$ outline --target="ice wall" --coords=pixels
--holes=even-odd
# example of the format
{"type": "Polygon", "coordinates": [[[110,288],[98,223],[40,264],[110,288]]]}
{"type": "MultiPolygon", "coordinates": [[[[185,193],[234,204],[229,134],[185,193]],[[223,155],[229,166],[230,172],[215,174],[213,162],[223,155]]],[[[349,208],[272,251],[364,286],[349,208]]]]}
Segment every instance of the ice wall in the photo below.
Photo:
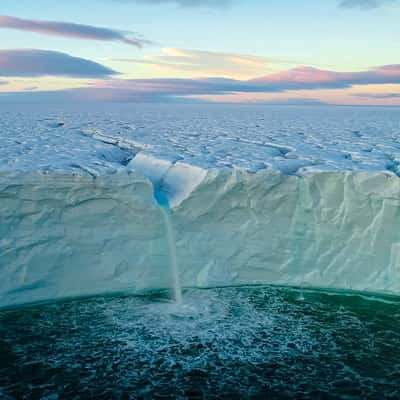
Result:
{"type": "Polygon", "coordinates": [[[0,306],[66,297],[104,293],[131,288],[136,290],[164,286],[169,273],[162,268],[166,252],[163,227],[158,208],[154,203],[152,187],[148,180],[131,174],[121,174],[93,177],[89,176],[62,174],[0,175],[0,306]]]}
{"type": "Polygon", "coordinates": [[[230,284],[265,283],[374,291],[400,292],[400,180],[396,175],[385,173],[313,173],[302,176],[291,176],[265,171],[253,174],[238,170],[232,172],[210,173],[201,186],[176,210],[176,222],[179,235],[179,255],[185,262],[190,259],[190,268],[185,269],[184,280],[185,285],[214,286],[230,284]]]}
{"type": "MultiPolygon", "coordinates": [[[[185,191],[181,188],[171,192],[180,195],[173,199],[173,220],[177,242],[177,249],[183,285],[205,287],[248,284],[279,284],[400,293],[400,179],[390,172],[316,172],[298,176],[291,176],[268,170],[251,173],[238,169],[215,170],[196,171],[196,184],[185,191]]],[[[0,307],[66,297],[108,293],[130,289],[134,291],[170,287],[171,279],[167,258],[168,252],[162,216],[154,198],[152,181],[144,177],[146,169],[141,172],[124,172],[96,177],[68,174],[0,174],[0,307]]],[[[184,171],[186,167],[170,165],[168,175],[175,177],[174,169],[184,171]]],[[[177,182],[182,186],[185,179],[169,179],[167,186],[177,182]]]]}

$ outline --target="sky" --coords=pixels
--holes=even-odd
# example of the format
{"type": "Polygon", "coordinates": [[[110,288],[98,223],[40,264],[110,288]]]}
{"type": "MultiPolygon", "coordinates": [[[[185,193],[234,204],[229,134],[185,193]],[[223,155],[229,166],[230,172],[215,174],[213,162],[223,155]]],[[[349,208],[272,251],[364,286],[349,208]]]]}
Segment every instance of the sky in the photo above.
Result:
{"type": "Polygon", "coordinates": [[[140,0],[85,0],[45,0],[0,0],[0,92],[2,100],[31,99],[38,101],[107,101],[124,102],[151,101],[164,102],[185,101],[250,103],[313,104],[400,105],[400,0],[140,0]]]}

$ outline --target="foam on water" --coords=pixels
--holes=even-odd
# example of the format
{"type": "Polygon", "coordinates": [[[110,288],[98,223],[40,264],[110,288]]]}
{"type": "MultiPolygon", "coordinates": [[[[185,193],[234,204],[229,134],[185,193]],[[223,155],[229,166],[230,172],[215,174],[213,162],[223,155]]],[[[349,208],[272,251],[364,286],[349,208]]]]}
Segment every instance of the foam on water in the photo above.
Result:
{"type": "Polygon", "coordinates": [[[0,390],[19,399],[21,393],[35,397],[46,396],[116,398],[132,393],[138,398],[174,398],[226,396],[248,398],[268,395],[272,398],[395,398],[399,396],[400,380],[400,324],[399,301],[392,297],[392,303],[368,301],[354,294],[336,294],[304,290],[304,301],[298,301],[298,290],[261,287],[257,288],[232,288],[208,290],[185,290],[184,305],[171,303],[168,294],[158,293],[141,297],[97,298],[0,313],[0,390]]]}

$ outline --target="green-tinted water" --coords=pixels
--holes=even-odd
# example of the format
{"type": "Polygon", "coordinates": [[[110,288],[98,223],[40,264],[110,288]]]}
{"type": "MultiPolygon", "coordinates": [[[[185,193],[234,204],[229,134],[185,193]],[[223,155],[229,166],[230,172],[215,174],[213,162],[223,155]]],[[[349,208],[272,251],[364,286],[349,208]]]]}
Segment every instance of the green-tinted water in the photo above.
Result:
{"type": "Polygon", "coordinates": [[[79,300],[0,313],[0,398],[31,399],[98,398],[102,399],[169,398],[252,398],[368,399],[400,398],[400,299],[379,299],[351,294],[339,294],[305,291],[303,301],[298,290],[266,287],[188,290],[184,294],[184,306],[170,305],[166,292],[140,297],[127,296],[79,300]]]}

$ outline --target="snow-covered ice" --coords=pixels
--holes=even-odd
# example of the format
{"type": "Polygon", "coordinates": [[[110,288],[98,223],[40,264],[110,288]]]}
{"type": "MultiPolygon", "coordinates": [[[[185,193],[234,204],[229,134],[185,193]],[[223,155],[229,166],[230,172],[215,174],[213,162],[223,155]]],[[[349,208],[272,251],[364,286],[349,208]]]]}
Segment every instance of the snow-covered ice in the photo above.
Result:
{"type": "Polygon", "coordinates": [[[172,209],[182,285],[204,287],[265,283],[400,293],[400,112],[397,108],[188,105],[112,105],[107,108],[80,110],[13,110],[11,106],[0,112],[0,300],[2,306],[80,295],[170,287],[171,279],[167,258],[168,252],[162,215],[155,199],[158,191],[163,191],[172,209]]]}
{"type": "Polygon", "coordinates": [[[108,105],[99,110],[73,111],[42,110],[14,111],[10,107],[0,113],[0,135],[2,143],[0,150],[0,169],[16,171],[79,171],[81,165],[99,172],[115,172],[134,155],[139,152],[150,154],[157,158],[174,162],[179,161],[203,168],[239,167],[255,172],[261,169],[273,168],[287,174],[300,173],[305,170],[371,171],[384,170],[397,171],[400,161],[400,121],[398,108],[266,106],[182,105],[108,105]]]}

